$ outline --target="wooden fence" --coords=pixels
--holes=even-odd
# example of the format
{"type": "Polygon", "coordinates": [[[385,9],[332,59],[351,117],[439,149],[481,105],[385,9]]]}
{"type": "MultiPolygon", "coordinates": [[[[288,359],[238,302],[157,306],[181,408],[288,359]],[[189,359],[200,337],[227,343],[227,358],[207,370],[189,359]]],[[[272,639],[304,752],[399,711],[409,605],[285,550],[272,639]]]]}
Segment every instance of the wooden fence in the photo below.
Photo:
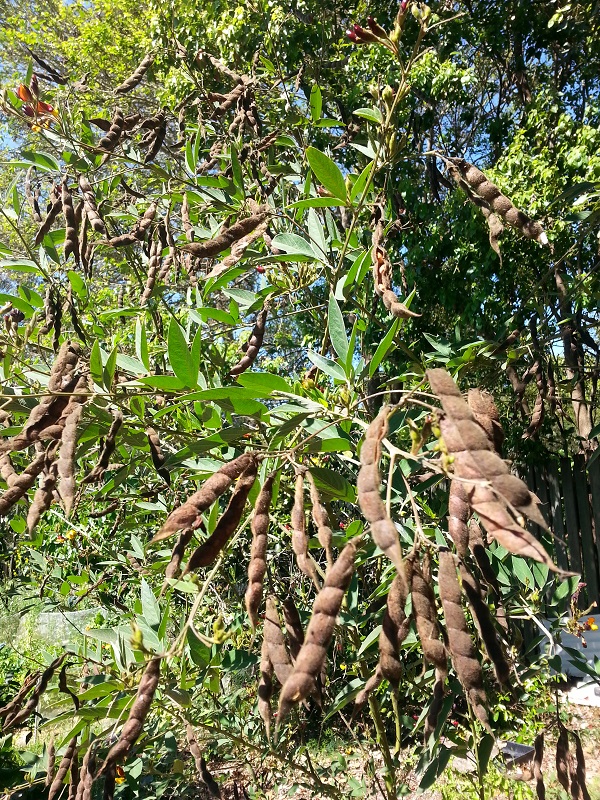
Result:
{"type": "Polygon", "coordinates": [[[561,568],[582,574],[582,579],[587,585],[587,596],[590,603],[595,600],[600,603],[600,460],[596,459],[587,468],[584,456],[578,455],[572,459],[565,458],[528,468],[522,476],[530,487],[538,496],[542,504],[541,510],[553,533],[553,544],[547,543],[547,535],[538,529],[536,533],[552,548],[555,561],[561,568]]]}

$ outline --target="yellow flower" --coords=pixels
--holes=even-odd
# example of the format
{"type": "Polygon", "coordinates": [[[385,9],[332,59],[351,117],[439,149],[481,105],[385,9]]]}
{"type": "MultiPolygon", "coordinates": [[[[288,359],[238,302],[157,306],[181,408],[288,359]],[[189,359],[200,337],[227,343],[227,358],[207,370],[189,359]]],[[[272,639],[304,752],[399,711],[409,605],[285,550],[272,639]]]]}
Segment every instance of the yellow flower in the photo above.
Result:
{"type": "Polygon", "coordinates": [[[116,767],[116,772],[115,783],[120,784],[124,782],[125,780],[125,774],[123,769],[120,765],[116,767]]]}

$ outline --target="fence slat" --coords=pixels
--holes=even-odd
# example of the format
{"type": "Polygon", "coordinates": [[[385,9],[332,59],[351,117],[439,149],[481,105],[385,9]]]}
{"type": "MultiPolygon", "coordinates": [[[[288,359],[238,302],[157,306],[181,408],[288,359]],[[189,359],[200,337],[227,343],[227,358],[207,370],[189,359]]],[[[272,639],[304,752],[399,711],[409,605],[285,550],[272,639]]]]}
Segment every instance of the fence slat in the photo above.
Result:
{"type": "Polygon", "coordinates": [[[553,535],[555,556],[558,566],[565,570],[569,569],[569,563],[568,553],[563,516],[563,507],[560,475],[557,463],[553,461],[548,464],[548,485],[550,505],[550,519],[553,535]]]}
{"type": "Polygon", "coordinates": [[[590,503],[586,469],[585,455],[576,455],[574,459],[573,474],[578,510],[584,578],[587,585],[587,594],[589,603],[598,600],[598,574],[596,562],[596,555],[593,536],[592,521],[590,510],[590,503]]]}
{"type": "Polygon", "coordinates": [[[561,458],[560,462],[561,466],[561,482],[563,491],[565,515],[569,552],[570,570],[582,574],[582,565],[580,549],[579,524],[577,510],[577,505],[570,459],[566,458],[561,458]]]}

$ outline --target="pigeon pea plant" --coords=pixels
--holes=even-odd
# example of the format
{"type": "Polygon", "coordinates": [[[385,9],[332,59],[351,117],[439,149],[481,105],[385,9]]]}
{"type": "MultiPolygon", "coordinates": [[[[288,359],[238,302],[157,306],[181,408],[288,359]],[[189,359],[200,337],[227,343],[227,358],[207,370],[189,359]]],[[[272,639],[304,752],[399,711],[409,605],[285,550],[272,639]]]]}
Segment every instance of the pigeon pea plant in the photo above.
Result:
{"type": "MultiPolygon", "coordinates": [[[[536,499],[500,456],[502,434],[492,397],[474,388],[465,400],[448,370],[418,365],[407,344],[417,289],[403,296],[396,282],[400,257],[388,187],[395,161],[414,157],[397,131],[397,114],[411,91],[410,77],[432,26],[442,24],[423,3],[402,2],[391,34],[372,19],[347,34],[352,42],[388,49],[400,67],[400,83],[381,90],[377,106],[360,110],[368,135],[357,167],[347,167],[320,143],[339,120],[323,119],[319,86],[306,99],[303,122],[266,130],[260,106],[273,90],[268,74],[239,75],[206,50],[191,52],[174,42],[175,56],[196,87],[174,110],[137,111],[135,89],[155,77],[153,52],[114,91],[113,104],[97,117],[79,120],[67,101],[68,87],[50,105],[41,100],[37,77],[3,93],[2,110],[37,135],[40,147],[22,152],[1,213],[14,234],[1,264],[16,277],[3,296],[0,513],[6,524],[7,592],[40,597],[48,608],[100,608],[104,627],[89,627],[70,649],[24,677],[21,689],[0,711],[5,736],[37,720],[60,738],[29,757],[21,789],[46,785],[52,799],[69,783],[69,797],[87,800],[100,785],[104,796],[161,796],[183,782],[201,781],[213,797],[240,777],[232,770],[217,781],[206,764],[210,759],[241,763],[259,792],[283,774],[327,797],[378,787],[392,800],[408,780],[398,754],[407,744],[417,748],[419,785],[430,786],[455,753],[475,752],[480,789],[497,731],[491,713],[498,686],[519,700],[521,674],[528,668],[515,649],[513,570],[532,559],[537,589],[560,585],[561,577],[543,543],[526,528],[526,519],[546,530],[536,499]],[[347,724],[350,705],[373,730],[384,760],[383,784],[369,754],[363,787],[313,762],[306,746],[311,724],[347,724]],[[390,386],[383,366],[393,351],[406,353],[405,369],[390,386]],[[194,758],[195,779],[178,756],[186,743],[194,758]],[[406,53],[401,38],[411,25],[413,45],[406,53]]],[[[467,160],[432,152],[469,201],[482,210],[494,248],[505,223],[536,246],[549,244],[545,232],[467,160]]],[[[561,727],[560,762],[580,788],[585,785],[585,765],[578,737],[572,757],[561,727]]],[[[537,738],[536,773],[539,788],[542,740],[537,738]]]]}

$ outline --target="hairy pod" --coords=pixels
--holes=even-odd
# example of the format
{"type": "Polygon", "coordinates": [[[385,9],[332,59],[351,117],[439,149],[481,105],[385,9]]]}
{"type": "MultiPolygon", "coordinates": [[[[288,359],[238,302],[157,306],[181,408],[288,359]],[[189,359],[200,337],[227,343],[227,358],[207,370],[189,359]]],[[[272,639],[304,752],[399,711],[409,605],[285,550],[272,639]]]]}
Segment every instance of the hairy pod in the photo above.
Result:
{"type": "Polygon", "coordinates": [[[79,769],[78,750],[76,747],[71,761],[69,773],[70,771],[68,800],[76,800],[77,796],[79,781],[79,769]]]}
{"type": "Polygon", "coordinates": [[[190,751],[194,759],[199,778],[206,787],[211,796],[217,798],[221,798],[221,793],[219,785],[214,779],[208,770],[207,766],[195,736],[192,726],[188,724],[186,728],[186,734],[190,751]]]}
{"type": "Polygon", "coordinates": [[[559,735],[557,743],[556,756],[556,765],[557,779],[566,792],[570,794],[570,767],[571,755],[569,749],[569,739],[567,730],[559,721],[559,735]]]}
{"type": "Polygon", "coordinates": [[[0,497],[0,517],[5,516],[8,512],[26,493],[33,485],[36,479],[42,471],[46,462],[46,457],[45,453],[40,453],[18,476],[12,479],[9,488],[0,497]]]}
{"type": "Polygon", "coordinates": [[[434,665],[439,674],[443,676],[447,675],[447,655],[445,646],[439,637],[440,633],[437,618],[437,612],[434,593],[429,579],[426,578],[420,564],[413,560],[411,567],[411,591],[413,611],[419,640],[426,660],[434,665]]]}
{"type": "Polygon", "coordinates": [[[266,571],[266,562],[269,522],[269,515],[272,498],[275,475],[271,475],[266,478],[257,498],[251,523],[252,542],[250,560],[248,568],[248,585],[245,595],[245,604],[252,628],[256,628],[258,621],[258,613],[262,599],[264,578],[266,571]]]}
{"type": "Polygon", "coordinates": [[[454,556],[448,550],[440,551],[438,584],[446,625],[451,659],[459,679],[465,690],[469,703],[480,722],[489,730],[489,718],[485,707],[486,699],[482,671],[468,627],[461,601],[461,591],[458,581],[454,556]]]}
{"type": "Polygon", "coordinates": [[[167,123],[165,115],[163,114],[158,115],[160,119],[159,123],[154,131],[150,141],[148,150],[144,158],[144,163],[147,164],[154,160],[154,159],[160,150],[164,142],[167,130],[167,123]]]}
{"type": "Polygon", "coordinates": [[[36,708],[42,695],[46,690],[49,683],[54,674],[55,670],[61,665],[67,654],[63,654],[55,659],[39,676],[39,681],[34,690],[32,695],[25,705],[21,707],[15,706],[13,710],[5,716],[2,732],[5,733],[11,728],[20,724],[29,717],[36,708]]]}
{"type": "Polygon", "coordinates": [[[143,240],[155,217],[158,206],[157,202],[152,202],[141,217],[132,231],[132,234],[138,242],[143,240]]]}
{"type": "Polygon", "coordinates": [[[34,241],[35,245],[37,246],[41,244],[46,234],[50,232],[53,224],[63,209],[62,196],[60,188],[58,186],[54,186],[50,196],[50,207],[44,220],[37,232],[34,241]]]}
{"type": "Polygon", "coordinates": [[[84,756],[80,771],[78,788],[77,789],[76,800],[91,800],[92,796],[95,766],[95,743],[91,742],[84,756]]]}
{"type": "Polygon", "coordinates": [[[154,56],[151,54],[146,54],[138,66],[131,75],[126,78],[115,90],[115,94],[125,94],[127,93],[139,85],[145,75],[154,62],[154,56]]]}
{"type": "Polygon", "coordinates": [[[591,800],[586,781],[586,768],[585,759],[580,737],[576,731],[570,731],[575,741],[575,757],[571,761],[571,771],[570,775],[571,779],[571,794],[574,799],[579,800],[591,800]]]}
{"type": "Polygon", "coordinates": [[[258,698],[258,711],[264,723],[267,737],[270,740],[270,730],[272,719],[272,711],[270,702],[273,694],[273,683],[272,679],[274,673],[273,666],[270,659],[268,644],[263,635],[261,650],[261,659],[259,668],[260,676],[257,692],[258,698]]]}
{"type": "Polygon", "coordinates": [[[300,616],[292,597],[288,597],[282,602],[283,614],[288,638],[290,653],[293,662],[295,663],[305,638],[300,616]]]}
{"type": "Polygon", "coordinates": [[[306,576],[310,578],[319,590],[320,586],[315,566],[308,552],[308,537],[306,531],[306,521],[304,505],[304,472],[301,471],[296,474],[294,501],[291,513],[292,541],[292,546],[296,559],[299,568],[306,576]]]}
{"type": "Polygon", "coordinates": [[[110,749],[100,770],[100,774],[108,774],[115,766],[126,758],[141,733],[159,682],[161,661],[160,657],[153,657],[148,662],[139,684],[138,690],[127,720],[122,729],[119,739],[110,749]]]}
{"type": "Polygon", "coordinates": [[[153,241],[151,245],[147,269],[147,273],[146,282],[139,302],[141,307],[146,306],[153,292],[160,263],[162,250],[159,241],[153,241]]]}
{"type": "Polygon", "coordinates": [[[155,470],[165,482],[169,486],[171,481],[169,471],[165,467],[166,458],[163,453],[159,436],[156,430],[149,426],[146,430],[146,434],[149,444],[151,457],[155,470]]]}
{"type": "Polygon", "coordinates": [[[332,531],[330,525],[329,517],[326,509],[322,502],[312,474],[308,471],[306,474],[308,480],[309,486],[312,509],[312,517],[317,530],[317,537],[321,546],[324,550],[326,554],[328,569],[333,565],[332,538],[332,531]]]}
{"type": "Polygon", "coordinates": [[[150,542],[154,543],[162,540],[179,530],[189,527],[199,527],[201,516],[231,485],[255,459],[254,453],[245,453],[231,461],[226,463],[216,472],[206,480],[200,489],[188,498],[184,504],[173,510],[159,531],[150,542]]]}
{"type": "Polygon", "coordinates": [[[463,483],[457,480],[453,480],[450,485],[449,500],[448,532],[454,543],[459,556],[464,557],[468,549],[468,523],[471,513],[467,492],[463,483]]]}
{"type": "Polygon", "coordinates": [[[66,224],[65,231],[64,256],[66,261],[72,254],[75,261],[79,263],[79,245],[77,229],[78,225],[76,218],[71,192],[68,186],[66,174],[62,183],[62,192],[61,196],[62,204],[62,209],[66,224]]]}
{"type": "Polygon", "coordinates": [[[77,737],[73,737],[69,742],[59,765],[55,776],[50,787],[48,795],[48,800],[55,800],[62,791],[64,781],[71,767],[71,764],[77,752],[77,737]]]}
{"type": "Polygon", "coordinates": [[[31,536],[40,519],[43,513],[49,509],[52,503],[57,481],[57,463],[54,461],[48,463],[49,454],[46,454],[46,472],[40,484],[36,490],[31,504],[28,510],[26,521],[27,529],[31,536]]]}
{"type": "Polygon", "coordinates": [[[255,482],[257,473],[257,462],[253,458],[239,478],[227,507],[221,516],[211,536],[192,553],[185,571],[186,574],[199,568],[212,564],[237,528],[243,514],[248,496],[255,482]]]}
{"type": "Polygon", "coordinates": [[[257,356],[263,341],[268,313],[268,308],[266,304],[258,313],[249,339],[246,345],[245,354],[238,363],[231,368],[230,372],[230,376],[235,377],[241,374],[253,364],[257,356]]]}
{"type": "Polygon", "coordinates": [[[75,457],[77,441],[77,429],[83,410],[82,404],[76,404],[68,416],[63,430],[61,438],[57,468],[59,483],[59,493],[67,516],[69,516],[73,507],[76,486],[75,481],[75,457]]]}
{"type": "Polygon", "coordinates": [[[400,657],[400,646],[408,634],[410,626],[410,622],[404,611],[407,598],[406,588],[398,575],[396,575],[388,593],[386,608],[382,623],[382,628],[379,638],[379,668],[382,677],[388,680],[392,686],[397,690],[402,674],[402,665],[400,657]]]}
{"type": "Polygon", "coordinates": [[[22,709],[23,703],[26,697],[36,684],[41,674],[39,670],[29,674],[25,678],[23,684],[17,693],[7,704],[0,708],[0,720],[5,720],[16,715],[22,709]]]}
{"type": "Polygon", "coordinates": [[[55,741],[54,736],[52,736],[48,745],[47,752],[47,766],[46,775],[44,783],[45,787],[49,787],[52,783],[54,777],[55,767],[55,741]]]}
{"type": "Polygon", "coordinates": [[[290,657],[285,642],[275,599],[272,595],[268,595],[266,602],[266,610],[264,624],[263,637],[266,644],[267,653],[275,675],[280,684],[284,685],[291,674],[293,669],[290,657]]]}
{"type": "Polygon", "coordinates": [[[227,249],[235,242],[246,236],[270,217],[270,211],[265,207],[261,207],[258,212],[236,223],[229,228],[225,229],[217,236],[209,240],[202,242],[190,242],[182,247],[183,250],[198,258],[212,258],[227,249]]]}
{"type": "Polygon", "coordinates": [[[39,224],[42,224],[42,219],[37,198],[31,188],[31,179],[34,169],[33,165],[27,171],[25,178],[24,185],[25,195],[31,210],[33,221],[39,224]]]}
{"type": "Polygon", "coordinates": [[[107,235],[105,224],[99,213],[97,206],[94,192],[92,187],[85,175],[81,174],[79,177],[79,186],[83,196],[85,213],[94,231],[105,236],[107,235]]]}
{"type": "Polygon", "coordinates": [[[533,772],[536,783],[536,792],[538,800],[546,800],[546,794],[544,781],[543,779],[542,766],[544,750],[544,736],[542,732],[536,736],[534,747],[533,772]]]}
{"type": "Polygon", "coordinates": [[[168,579],[173,579],[178,577],[181,572],[181,565],[186,549],[192,538],[194,532],[192,528],[188,528],[181,531],[173,548],[170,561],[165,570],[165,586],[167,583],[168,579]]]}
{"type": "Polygon", "coordinates": [[[82,484],[86,484],[99,482],[102,478],[110,462],[110,458],[115,450],[117,435],[123,423],[123,415],[120,409],[113,410],[113,421],[110,427],[101,449],[98,461],[92,470],[82,479],[82,484]]]}
{"type": "Polygon", "coordinates": [[[327,573],[323,587],[315,599],[312,616],[307,628],[305,638],[292,672],[282,688],[279,701],[278,726],[282,722],[294,705],[304,700],[317,691],[317,682],[326,658],[328,648],[332,638],[343,598],[348,588],[353,573],[357,547],[357,540],[351,540],[344,548],[332,568],[327,573]]]}
{"type": "Polygon", "coordinates": [[[100,139],[98,143],[99,148],[108,152],[114,151],[120,140],[124,130],[124,116],[122,111],[120,108],[116,108],[108,131],[105,136],[100,139]]]}

